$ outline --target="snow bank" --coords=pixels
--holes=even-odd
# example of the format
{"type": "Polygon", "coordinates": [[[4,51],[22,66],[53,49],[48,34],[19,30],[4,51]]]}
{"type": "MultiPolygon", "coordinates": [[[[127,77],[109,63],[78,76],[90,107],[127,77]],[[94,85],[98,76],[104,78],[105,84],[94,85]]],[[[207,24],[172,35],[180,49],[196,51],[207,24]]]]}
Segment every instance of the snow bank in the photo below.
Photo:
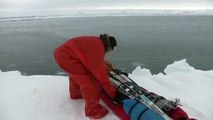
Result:
{"type": "Polygon", "coordinates": [[[140,85],[151,91],[161,95],[169,99],[171,99],[180,98],[182,106],[183,109],[186,110],[190,117],[193,117],[198,119],[199,120],[213,120],[213,113],[212,115],[213,107],[213,103],[210,101],[213,101],[213,94],[210,92],[213,91],[213,70],[209,71],[206,71],[198,70],[194,68],[187,63],[185,59],[183,60],[174,62],[173,64],[167,66],[164,70],[165,74],[161,73],[152,75],[150,71],[146,69],[142,69],[138,67],[130,74],[130,77],[134,80],[140,85]]]}
{"type": "MultiPolygon", "coordinates": [[[[88,120],[88,118],[84,117],[84,100],[73,100],[69,99],[68,86],[68,77],[56,76],[34,75],[36,76],[22,76],[20,72],[16,71],[2,72],[0,70],[0,120],[88,120]]],[[[119,120],[110,110],[110,113],[105,120],[119,120]]]]}
{"type": "Polygon", "coordinates": [[[213,11],[212,9],[200,10],[188,10],[162,9],[75,9],[71,8],[57,9],[37,9],[33,10],[13,9],[1,9],[0,7],[0,22],[17,21],[22,21],[37,20],[54,18],[58,18],[77,17],[92,17],[111,16],[178,16],[197,15],[213,15],[213,11]]]}
{"type": "MultiPolygon", "coordinates": [[[[0,71],[0,120],[88,120],[88,118],[84,117],[84,100],[73,100],[69,99],[68,86],[68,78],[60,76],[46,76],[42,75],[28,76],[22,76],[20,72],[14,71],[4,72],[0,71]]],[[[143,70],[139,65],[129,76],[134,80],[140,85],[151,91],[164,96],[169,99],[180,98],[181,100],[182,108],[188,112],[190,117],[198,118],[196,119],[201,120],[213,120],[213,115],[211,114],[213,110],[213,94],[209,93],[213,90],[213,71],[206,71],[198,70],[189,65],[185,60],[181,60],[167,66],[164,71],[165,73],[161,73],[154,75],[147,69],[143,68],[143,70]]],[[[119,120],[111,111],[103,120],[119,120]]]]}

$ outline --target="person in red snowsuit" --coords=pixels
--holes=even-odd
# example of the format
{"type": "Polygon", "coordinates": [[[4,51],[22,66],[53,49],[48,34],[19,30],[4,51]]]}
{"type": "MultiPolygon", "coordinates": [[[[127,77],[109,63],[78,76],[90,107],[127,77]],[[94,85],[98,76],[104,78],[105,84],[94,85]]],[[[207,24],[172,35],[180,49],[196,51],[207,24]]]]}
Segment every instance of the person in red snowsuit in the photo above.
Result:
{"type": "Polygon", "coordinates": [[[100,99],[102,90],[112,99],[116,96],[116,89],[111,83],[108,76],[104,58],[106,53],[112,51],[117,44],[116,40],[113,36],[109,36],[106,34],[98,36],[82,36],[70,39],[63,44],[56,48],[54,54],[55,60],[62,69],[69,74],[69,87],[70,97],[73,99],[85,98],[85,116],[95,119],[99,119],[108,114],[108,110],[99,104],[100,99]]]}

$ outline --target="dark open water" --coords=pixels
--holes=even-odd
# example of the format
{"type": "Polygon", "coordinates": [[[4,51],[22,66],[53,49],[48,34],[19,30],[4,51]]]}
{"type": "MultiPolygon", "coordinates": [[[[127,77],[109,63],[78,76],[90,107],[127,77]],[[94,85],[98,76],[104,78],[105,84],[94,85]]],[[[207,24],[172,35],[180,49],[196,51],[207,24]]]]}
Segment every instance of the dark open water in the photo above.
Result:
{"type": "Polygon", "coordinates": [[[152,73],[157,73],[162,72],[167,65],[179,60],[186,58],[189,64],[198,69],[207,70],[213,70],[213,16],[137,16],[131,17],[125,16],[127,17],[88,17],[66,18],[36,20],[0,22],[0,70],[5,71],[18,70],[27,75],[44,74],[54,75],[61,71],[55,63],[53,57],[53,52],[56,47],[71,37],[83,35],[98,35],[101,33],[108,33],[115,36],[118,41],[118,47],[114,52],[107,56],[116,67],[125,71],[130,72],[138,65],[150,69],[152,73]]]}

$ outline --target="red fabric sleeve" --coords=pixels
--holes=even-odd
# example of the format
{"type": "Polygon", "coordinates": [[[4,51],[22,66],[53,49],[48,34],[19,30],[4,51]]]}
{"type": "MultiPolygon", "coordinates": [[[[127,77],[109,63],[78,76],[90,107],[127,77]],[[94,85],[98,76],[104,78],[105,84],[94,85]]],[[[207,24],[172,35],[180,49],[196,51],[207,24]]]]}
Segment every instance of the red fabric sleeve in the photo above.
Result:
{"type": "Polygon", "coordinates": [[[82,47],[82,49],[84,52],[84,53],[86,60],[87,63],[85,64],[87,65],[89,70],[93,75],[96,79],[101,85],[106,93],[112,98],[114,98],[116,93],[116,89],[114,87],[111,83],[109,79],[107,71],[107,67],[106,67],[104,58],[105,56],[104,47],[101,41],[98,39],[97,41],[89,40],[91,41],[83,44],[86,44],[86,47],[82,47]],[[94,46],[92,47],[88,48],[90,47],[88,46],[94,46]]]}
{"type": "Polygon", "coordinates": [[[116,89],[111,83],[108,76],[105,64],[105,62],[103,62],[101,66],[92,71],[94,75],[103,88],[106,93],[112,98],[114,98],[116,94],[116,89]]]}

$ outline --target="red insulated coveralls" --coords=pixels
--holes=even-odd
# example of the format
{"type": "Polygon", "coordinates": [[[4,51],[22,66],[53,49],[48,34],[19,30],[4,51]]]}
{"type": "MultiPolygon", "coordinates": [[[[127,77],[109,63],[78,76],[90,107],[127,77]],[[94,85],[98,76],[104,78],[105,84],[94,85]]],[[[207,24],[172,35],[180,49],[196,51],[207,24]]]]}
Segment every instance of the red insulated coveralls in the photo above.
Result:
{"type": "Polygon", "coordinates": [[[69,40],[60,46],[55,50],[54,55],[56,61],[62,69],[66,71],[70,75],[69,80],[69,85],[70,97],[74,99],[82,98],[82,96],[84,97],[85,101],[85,112],[86,116],[92,116],[96,114],[100,109],[104,108],[99,104],[101,92],[101,88],[103,88],[106,93],[112,98],[114,98],[116,93],[116,88],[111,84],[108,76],[104,58],[105,56],[105,51],[104,46],[102,42],[99,37],[93,36],[83,36],[81,37],[77,37],[69,40]]]}

